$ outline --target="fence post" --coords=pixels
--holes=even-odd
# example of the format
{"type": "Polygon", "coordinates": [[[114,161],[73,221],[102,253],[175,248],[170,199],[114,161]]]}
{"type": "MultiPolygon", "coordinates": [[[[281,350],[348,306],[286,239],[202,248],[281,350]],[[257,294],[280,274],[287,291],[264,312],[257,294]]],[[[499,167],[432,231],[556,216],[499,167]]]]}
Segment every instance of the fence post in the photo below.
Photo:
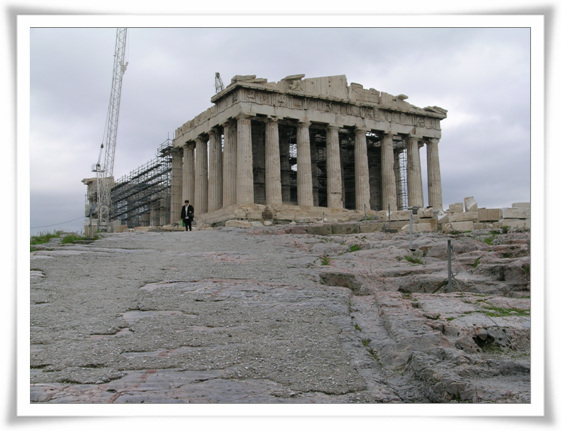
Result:
{"type": "Polygon", "coordinates": [[[413,228],[412,229],[413,223],[413,213],[414,212],[410,211],[409,230],[409,249],[412,250],[413,250],[412,238],[413,228]]]}
{"type": "Polygon", "coordinates": [[[450,239],[447,241],[448,245],[448,284],[447,286],[448,292],[449,294],[452,290],[452,276],[451,257],[451,241],[450,239]]]}

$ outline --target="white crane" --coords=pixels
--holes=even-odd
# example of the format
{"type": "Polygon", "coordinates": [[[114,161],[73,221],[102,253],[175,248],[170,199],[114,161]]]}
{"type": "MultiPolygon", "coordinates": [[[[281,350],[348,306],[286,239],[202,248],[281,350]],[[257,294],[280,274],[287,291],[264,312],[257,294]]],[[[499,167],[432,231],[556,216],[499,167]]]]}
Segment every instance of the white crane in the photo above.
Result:
{"type": "Polygon", "coordinates": [[[122,80],[128,64],[124,62],[125,58],[125,53],[127,33],[127,28],[118,28],[116,35],[112,82],[109,107],[106,122],[104,140],[101,144],[98,160],[96,164],[92,167],[92,172],[96,172],[97,190],[97,207],[98,229],[103,230],[109,230],[109,225],[111,202],[111,191],[118,124],[122,84],[122,80]],[[101,163],[103,157],[103,165],[101,163]]]}

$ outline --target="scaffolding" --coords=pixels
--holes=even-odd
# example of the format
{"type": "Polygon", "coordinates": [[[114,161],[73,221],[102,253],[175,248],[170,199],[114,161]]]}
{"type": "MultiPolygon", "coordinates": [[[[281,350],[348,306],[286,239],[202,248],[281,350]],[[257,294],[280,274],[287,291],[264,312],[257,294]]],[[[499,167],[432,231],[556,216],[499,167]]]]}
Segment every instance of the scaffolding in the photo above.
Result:
{"type": "Polygon", "coordinates": [[[403,149],[398,155],[398,166],[396,178],[397,196],[397,204],[399,210],[403,210],[408,208],[408,201],[407,178],[407,149],[403,149]]]}
{"type": "Polygon", "coordinates": [[[111,221],[119,221],[121,225],[125,225],[131,228],[139,226],[157,226],[169,223],[169,207],[171,183],[171,154],[172,144],[169,138],[158,147],[156,158],[137,168],[116,181],[111,189],[111,198],[113,205],[111,217],[111,221]]]}

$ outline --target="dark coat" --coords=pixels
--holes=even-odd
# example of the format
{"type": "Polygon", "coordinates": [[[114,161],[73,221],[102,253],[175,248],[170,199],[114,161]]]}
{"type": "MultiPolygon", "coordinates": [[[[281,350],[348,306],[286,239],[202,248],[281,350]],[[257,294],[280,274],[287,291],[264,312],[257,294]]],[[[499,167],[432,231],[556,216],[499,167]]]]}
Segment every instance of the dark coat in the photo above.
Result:
{"type": "Polygon", "coordinates": [[[188,218],[193,219],[194,217],[194,208],[190,203],[187,207],[187,209],[185,205],[182,206],[180,218],[182,219],[186,219],[188,218]]]}

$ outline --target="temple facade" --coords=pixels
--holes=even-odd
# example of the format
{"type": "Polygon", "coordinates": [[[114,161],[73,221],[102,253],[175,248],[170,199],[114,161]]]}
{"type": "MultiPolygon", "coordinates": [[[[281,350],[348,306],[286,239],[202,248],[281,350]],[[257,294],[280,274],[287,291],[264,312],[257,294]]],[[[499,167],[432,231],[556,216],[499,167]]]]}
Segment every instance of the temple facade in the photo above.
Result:
{"type": "Polygon", "coordinates": [[[328,210],[371,211],[430,207],[442,210],[442,193],[439,157],[440,123],[447,111],[437,106],[420,108],[408,103],[405,95],[394,96],[354,83],[348,84],[344,75],[304,79],[304,75],[291,75],[276,83],[254,76],[235,76],[229,85],[211,98],[213,106],[176,130],[172,145],[170,222],[179,221],[181,205],[186,198],[194,205],[197,215],[212,214],[236,206],[265,205],[268,209],[295,205],[302,211],[320,207],[328,210]],[[426,146],[426,174],[422,173],[420,151],[421,146],[426,146]],[[423,181],[427,181],[428,196],[424,196],[423,181]]]}

